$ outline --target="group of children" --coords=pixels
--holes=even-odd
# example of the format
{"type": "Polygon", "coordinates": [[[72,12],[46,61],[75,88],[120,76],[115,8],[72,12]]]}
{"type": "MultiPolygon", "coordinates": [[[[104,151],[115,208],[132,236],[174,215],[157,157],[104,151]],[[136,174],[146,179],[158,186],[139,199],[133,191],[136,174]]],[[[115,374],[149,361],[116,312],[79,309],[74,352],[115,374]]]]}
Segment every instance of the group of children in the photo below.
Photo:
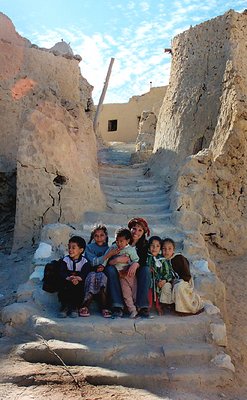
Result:
{"type": "MultiPolygon", "coordinates": [[[[136,275],[136,271],[139,266],[139,258],[135,248],[130,245],[131,237],[131,231],[126,228],[121,228],[117,230],[114,244],[109,247],[107,228],[103,225],[96,225],[92,231],[88,245],[84,239],[78,236],[74,236],[69,240],[68,251],[69,254],[60,260],[59,271],[59,279],[58,298],[61,304],[61,309],[59,313],[59,317],[64,318],[68,316],[73,318],[78,316],[82,317],[86,317],[90,316],[90,305],[93,299],[97,299],[101,310],[102,316],[106,318],[112,317],[107,292],[107,264],[114,265],[118,272],[124,301],[130,318],[134,318],[139,314],[135,304],[137,286],[136,275]],[[120,256],[121,261],[125,262],[111,261],[120,256]]],[[[175,303],[173,287],[181,280],[178,273],[174,269],[171,261],[175,250],[175,242],[171,239],[167,239],[161,240],[160,236],[152,236],[148,241],[149,248],[146,262],[150,272],[149,306],[150,309],[154,303],[159,315],[163,315],[166,308],[175,303]]]]}

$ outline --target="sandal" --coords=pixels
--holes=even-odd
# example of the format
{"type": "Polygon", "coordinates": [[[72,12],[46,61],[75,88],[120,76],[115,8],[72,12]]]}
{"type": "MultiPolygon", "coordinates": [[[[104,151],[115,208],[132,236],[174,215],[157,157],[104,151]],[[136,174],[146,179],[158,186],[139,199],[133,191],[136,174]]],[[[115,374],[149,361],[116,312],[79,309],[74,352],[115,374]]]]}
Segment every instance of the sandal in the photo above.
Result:
{"type": "Polygon", "coordinates": [[[79,316],[82,317],[86,317],[90,316],[90,315],[89,311],[87,307],[82,307],[84,308],[79,309],[79,316]]]}
{"type": "Polygon", "coordinates": [[[110,311],[107,309],[103,309],[102,312],[102,316],[105,318],[111,318],[111,316],[112,316],[110,311]]]}

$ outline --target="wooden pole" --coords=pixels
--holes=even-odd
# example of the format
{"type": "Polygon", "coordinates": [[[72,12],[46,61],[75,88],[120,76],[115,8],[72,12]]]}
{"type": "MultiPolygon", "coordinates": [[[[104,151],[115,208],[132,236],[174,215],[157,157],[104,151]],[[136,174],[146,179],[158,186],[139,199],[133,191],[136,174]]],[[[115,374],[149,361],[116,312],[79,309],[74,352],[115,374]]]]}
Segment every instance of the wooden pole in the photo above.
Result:
{"type": "Polygon", "coordinates": [[[101,111],[101,107],[103,103],[107,89],[110,77],[113,64],[115,59],[113,58],[112,57],[109,65],[108,70],[104,84],[104,85],[99,101],[96,111],[94,120],[93,125],[93,127],[96,134],[97,125],[99,117],[100,111],[101,111]]]}

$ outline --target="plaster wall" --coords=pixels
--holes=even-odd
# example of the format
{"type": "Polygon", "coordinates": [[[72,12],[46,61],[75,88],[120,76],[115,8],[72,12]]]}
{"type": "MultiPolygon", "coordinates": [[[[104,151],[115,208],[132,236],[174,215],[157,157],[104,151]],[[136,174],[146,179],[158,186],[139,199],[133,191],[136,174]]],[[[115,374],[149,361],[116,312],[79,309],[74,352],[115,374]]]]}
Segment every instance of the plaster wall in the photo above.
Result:
{"type": "Polygon", "coordinates": [[[133,96],[128,103],[120,103],[104,104],[100,113],[98,129],[99,135],[106,141],[120,141],[129,143],[131,142],[135,142],[138,134],[138,127],[142,112],[145,111],[152,111],[157,115],[158,115],[167,87],[152,87],[149,92],[139,96],[133,96]],[[108,131],[108,120],[117,120],[117,131],[108,131]]]}

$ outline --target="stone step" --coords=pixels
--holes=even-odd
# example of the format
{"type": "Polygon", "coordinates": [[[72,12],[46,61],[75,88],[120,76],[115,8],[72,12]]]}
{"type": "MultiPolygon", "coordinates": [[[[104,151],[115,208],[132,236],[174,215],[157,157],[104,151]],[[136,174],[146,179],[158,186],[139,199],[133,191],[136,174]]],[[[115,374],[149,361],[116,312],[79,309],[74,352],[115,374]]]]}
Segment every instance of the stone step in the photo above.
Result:
{"type": "Polygon", "coordinates": [[[107,209],[117,213],[127,213],[131,212],[135,214],[142,214],[142,215],[151,211],[154,213],[160,214],[167,213],[169,209],[169,201],[166,201],[166,203],[154,203],[150,202],[147,204],[139,204],[137,203],[139,202],[131,200],[133,201],[126,203],[127,202],[124,203],[120,201],[110,202],[112,201],[107,201],[107,209]]]}
{"type": "MultiPolygon", "coordinates": [[[[156,366],[150,366],[149,364],[143,363],[141,367],[138,365],[121,364],[105,366],[101,366],[97,359],[96,353],[92,360],[86,346],[70,343],[63,343],[55,341],[48,341],[47,344],[40,342],[33,342],[18,346],[17,351],[18,356],[29,362],[39,362],[60,365],[60,360],[49,349],[54,350],[57,355],[64,361],[66,365],[83,365],[85,378],[90,383],[96,385],[121,385],[129,387],[155,389],[158,387],[163,388],[169,384],[181,382],[183,386],[208,384],[212,385],[225,384],[232,381],[233,377],[232,371],[217,367],[209,363],[193,366],[189,365],[176,367],[156,366]]],[[[109,353],[105,351],[104,344],[101,342],[102,348],[97,353],[100,359],[105,356],[105,362],[108,362],[109,353]]],[[[117,349],[112,348],[112,353],[117,356],[117,349]]]]}
{"type": "MultiPolygon", "coordinates": [[[[123,344],[111,343],[106,339],[102,342],[88,341],[81,344],[62,341],[51,339],[47,343],[52,350],[62,358],[66,365],[86,365],[106,367],[114,369],[126,369],[134,366],[147,367],[165,367],[170,369],[188,366],[192,367],[196,366],[198,367],[207,364],[214,358],[217,353],[216,348],[212,345],[202,343],[198,344],[190,344],[184,343],[183,346],[176,345],[170,346],[162,346],[146,344],[131,344],[133,343],[123,344]]],[[[56,356],[48,348],[43,346],[42,342],[32,342],[19,347],[19,354],[29,362],[43,362],[53,364],[57,361],[56,356]]]]}
{"type": "Polygon", "coordinates": [[[103,185],[101,181],[101,185],[103,192],[112,193],[117,194],[115,193],[121,192],[119,193],[126,192],[131,193],[131,196],[133,193],[146,192],[144,193],[156,192],[160,194],[165,192],[165,187],[156,182],[152,183],[151,182],[147,183],[144,185],[132,185],[126,184],[126,185],[106,184],[105,182],[103,185]]]}
{"type": "Polygon", "coordinates": [[[113,176],[111,175],[118,176],[125,176],[125,175],[134,177],[137,176],[144,176],[148,173],[148,169],[146,164],[140,164],[129,166],[130,167],[117,165],[115,166],[108,165],[104,164],[106,165],[100,165],[99,168],[99,172],[100,176],[113,176]]]}
{"type": "MultiPolygon", "coordinates": [[[[205,343],[205,339],[211,337],[208,317],[205,313],[195,316],[180,317],[175,315],[167,315],[160,317],[153,315],[153,318],[132,320],[128,318],[114,319],[105,319],[95,313],[89,317],[70,319],[72,318],[58,319],[54,310],[54,304],[47,303],[45,316],[41,316],[33,315],[30,325],[33,333],[42,336],[45,340],[53,339],[74,342],[82,344],[91,342],[103,341],[120,346],[128,345],[131,343],[161,346],[174,344],[177,346],[187,342],[200,343],[205,343]]],[[[37,293],[33,296],[39,301],[39,294],[37,293]]],[[[40,297],[45,295],[41,292],[40,297]]],[[[44,296],[41,300],[45,301],[44,296]]]]}
{"type": "Polygon", "coordinates": [[[108,148],[110,149],[103,149],[98,152],[98,159],[101,164],[105,164],[124,165],[130,165],[131,161],[131,154],[132,152],[128,150],[115,150],[108,148]]]}
{"type": "Polygon", "coordinates": [[[121,371],[111,370],[94,367],[88,368],[88,372],[85,371],[85,378],[90,384],[99,385],[119,385],[137,388],[145,388],[156,392],[158,387],[159,388],[175,387],[177,391],[178,383],[182,385],[183,389],[192,385],[200,386],[205,384],[212,386],[225,385],[233,381],[233,374],[231,370],[210,366],[202,366],[201,368],[188,366],[183,368],[166,370],[162,368],[145,368],[142,374],[138,369],[129,369],[125,371],[121,371]]]}
{"type": "MultiPolygon", "coordinates": [[[[83,220],[85,224],[90,224],[94,225],[96,223],[102,223],[106,225],[112,225],[126,226],[128,222],[131,218],[136,217],[136,213],[131,210],[125,213],[118,213],[116,214],[110,211],[96,212],[88,212],[84,213],[83,220]]],[[[162,225],[170,225],[170,219],[172,214],[169,212],[164,212],[160,213],[160,215],[156,213],[152,213],[152,211],[148,212],[143,212],[142,217],[146,219],[151,226],[162,225]]]]}
{"type": "Polygon", "coordinates": [[[115,202],[121,204],[144,204],[142,205],[148,204],[152,205],[153,204],[159,204],[168,205],[170,204],[170,200],[167,195],[163,192],[160,194],[151,193],[147,193],[141,192],[141,196],[139,193],[136,197],[132,196],[132,194],[127,192],[122,192],[124,193],[116,193],[118,194],[112,193],[105,193],[107,201],[111,202],[115,202]]]}
{"type": "Polygon", "coordinates": [[[117,186],[102,185],[102,187],[104,194],[108,197],[121,197],[125,198],[126,197],[130,197],[136,201],[138,201],[138,199],[146,198],[152,200],[157,199],[161,197],[166,198],[166,196],[168,197],[169,190],[166,191],[163,187],[156,187],[152,189],[148,187],[136,190],[136,188],[116,187],[117,186]]]}
{"type": "Polygon", "coordinates": [[[154,186],[163,187],[161,184],[154,179],[150,178],[140,177],[136,177],[122,176],[122,177],[111,175],[113,176],[103,176],[105,177],[100,176],[100,181],[101,185],[108,185],[113,186],[115,185],[120,187],[123,186],[128,185],[128,187],[134,186],[145,186],[150,185],[154,186]]]}

